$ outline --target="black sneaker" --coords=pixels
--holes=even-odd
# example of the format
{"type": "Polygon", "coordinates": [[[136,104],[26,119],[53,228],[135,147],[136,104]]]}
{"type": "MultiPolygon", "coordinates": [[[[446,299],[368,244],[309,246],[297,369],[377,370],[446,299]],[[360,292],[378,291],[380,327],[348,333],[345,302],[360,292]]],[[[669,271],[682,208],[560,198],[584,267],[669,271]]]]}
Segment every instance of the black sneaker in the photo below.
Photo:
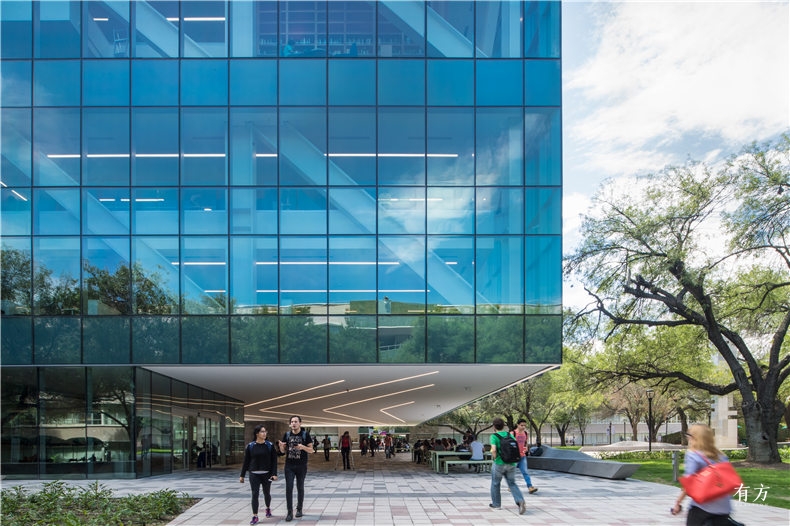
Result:
{"type": "Polygon", "coordinates": [[[489,506],[490,508],[495,509],[501,509],[501,506],[496,506],[492,503],[490,503],[489,506]]]}
{"type": "Polygon", "coordinates": [[[286,522],[289,522],[293,520],[293,516],[291,512],[288,512],[285,519],[286,522]]]}
{"type": "Polygon", "coordinates": [[[303,515],[301,510],[297,508],[295,516],[297,518],[301,518],[303,515]]]}

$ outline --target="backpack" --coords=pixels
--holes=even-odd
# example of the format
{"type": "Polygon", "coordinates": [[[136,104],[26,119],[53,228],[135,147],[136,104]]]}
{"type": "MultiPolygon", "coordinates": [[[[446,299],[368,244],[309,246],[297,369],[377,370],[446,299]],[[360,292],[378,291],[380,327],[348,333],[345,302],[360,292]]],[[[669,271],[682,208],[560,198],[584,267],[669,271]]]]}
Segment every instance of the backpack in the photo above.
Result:
{"type": "Polygon", "coordinates": [[[502,460],[504,462],[509,464],[518,463],[521,457],[518,444],[515,438],[509,434],[503,436],[498,433],[496,434],[499,439],[499,446],[497,449],[497,454],[502,460]]]}

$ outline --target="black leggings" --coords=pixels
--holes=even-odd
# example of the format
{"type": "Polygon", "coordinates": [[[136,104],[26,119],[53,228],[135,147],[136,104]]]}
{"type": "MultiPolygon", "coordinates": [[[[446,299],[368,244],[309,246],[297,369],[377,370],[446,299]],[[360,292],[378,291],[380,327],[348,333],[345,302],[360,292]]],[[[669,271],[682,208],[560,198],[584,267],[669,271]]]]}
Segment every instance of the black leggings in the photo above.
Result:
{"type": "Polygon", "coordinates": [[[259,507],[259,498],[260,488],[263,487],[264,501],[267,509],[270,507],[271,499],[271,495],[270,491],[271,485],[270,475],[267,473],[263,474],[249,473],[249,480],[252,497],[251,503],[253,515],[257,515],[259,507]]]}
{"type": "Polygon", "coordinates": [[[717,515],[709,513],[698,507],[692,505],[689,509],[686,524],[688,526],[730,526],[734,523],[730,522],[729,515],[717,515]]]}

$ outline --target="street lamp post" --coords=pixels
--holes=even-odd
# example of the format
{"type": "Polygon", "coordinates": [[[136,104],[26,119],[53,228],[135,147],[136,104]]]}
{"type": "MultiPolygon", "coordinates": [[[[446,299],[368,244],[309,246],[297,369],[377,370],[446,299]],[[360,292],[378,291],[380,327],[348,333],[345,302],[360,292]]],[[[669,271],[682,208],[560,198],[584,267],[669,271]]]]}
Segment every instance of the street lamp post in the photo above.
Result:
{"type": "Polygon", "coordinates": [[[647,389],[646,393],[648,400],[648,434],[649,452],[652,452],[652,403],[655,393],[653,389],[647,389]]]}

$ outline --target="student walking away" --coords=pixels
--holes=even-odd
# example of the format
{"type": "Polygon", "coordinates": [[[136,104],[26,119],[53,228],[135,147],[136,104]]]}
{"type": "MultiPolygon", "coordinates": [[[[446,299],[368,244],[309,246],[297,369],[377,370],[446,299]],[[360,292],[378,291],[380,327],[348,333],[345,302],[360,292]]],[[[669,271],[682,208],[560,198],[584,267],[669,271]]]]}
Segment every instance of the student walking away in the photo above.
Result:
{"type": "Polygon", "coordinates": [[[245,473],[249,471],[249,481],[252,495],[251,504],[253,516],[250,525],[258,524],[259,498],[260,489],[263,488],[264,501],[266,508],[265,516],[268,518],[272,517],[271,509],[271,494],[270,489],[272,481],[277,480],[277,459],[278,453],[273,444],[267,438],[267,431],[263,425],[257,425],[254,429],[254,441],[249,443],[245,449],[244,459],[241,471],[239,482],[244,483],[245,473]]]}
{"type": "Polygon", "coordinates": [[[342,459],[343,460],[344,470],[351,470],[350,463],[351,439],[348,431],[345,431],[340,440],[340,447],[342,459]]]}
{"type": "Polygon", "coordinates": [[[330,457],[331,441],[327,434],[325,437],[322,441],[323,449],[324,451],[325,461],[329,461],[330,457]]]}
{"type": "Polygon", "coordinates": [[[504,429],[504,420],[498,417],[493,420],[495,432],[490,436],[491,452],[493,462],[492,466],[491,494],[491,502],[488,506],[495,509],[501,509],[501,482],[504,477],[507,482],[509,489],[519,509],[519,514],[525,514],[526,508],[524,497],[515,481],[515,474],[519,460],[518,445],[514,438],[504,429]]]}
{"type": "Polygon", "coordinates": [[[286,432],[279,444],[280,453],[286,456],[284,469],[286,484],[287,515],[285,520],[289,522],[293,520],[293,489],[295,480],[298,496],[295,518],[303,517],[304,483],[307,471],[308,453],[315,453],[312,439],[309,433],[301,428],[301,417],[295,415],[290,418],[290,431],[286,432]]]}
{"type": "Polygon", "coordinates": [[[520,458],[518,463],[518,467],[527,485],[529,494],[533,494],[537,492],[538,488],[533,486],[527,467],[527,449],[529,436],[527,430],[527,424],[524,418],[518,420],[516,429],[514,432],[514,436],[519,446],[520,458]]]}

